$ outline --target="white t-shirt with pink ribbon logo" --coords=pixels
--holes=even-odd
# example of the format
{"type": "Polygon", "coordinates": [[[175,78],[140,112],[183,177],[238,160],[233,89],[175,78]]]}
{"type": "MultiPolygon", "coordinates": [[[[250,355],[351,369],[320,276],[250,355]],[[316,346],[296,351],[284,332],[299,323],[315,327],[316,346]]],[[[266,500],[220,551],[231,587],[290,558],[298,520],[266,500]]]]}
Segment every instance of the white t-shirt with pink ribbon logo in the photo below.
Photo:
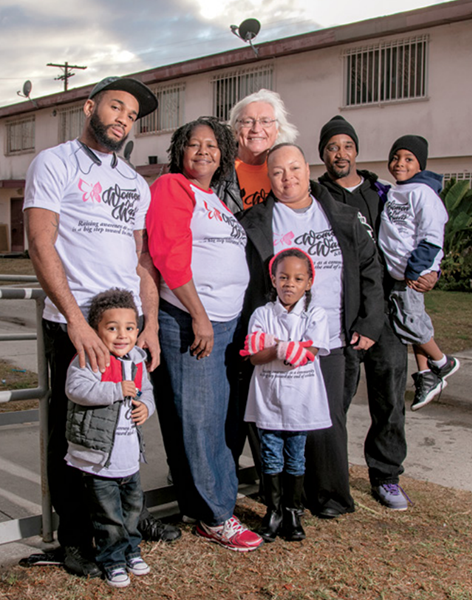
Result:
{"type": "Polygon", "coordinates": [[[332,425],[324,381],[318,357],[329,354],[329,336],[326,312],[312,302],[306,311],[304,295],[289,313],[282,305],[278,299],[256,309],[251,317],[249,325],[249,333],[259,331],[271,334],[283,341],[313,341],[313,347],[320,349],[314,361],[308,361],[306,365],[294,368],[277,359],[268,363],[256,366],[251,381],[244,421],[253,422],[262,429],[289,431],[304,431],[328,428],[332,425]]]}
{"type": "Polygon", "coordinates": [[[274,206],[273,219],[274,253],[293,247],[299,248],[311,256],[315,269],[315,277],[312,290],[313,298],[313,304],[325,308],[328,318],[331,350],[345,345],[345,338],[342,321],[343,317],[343,259],[341,250],[332,228],[320,204],[312,197],[313,202],[307,210],[301,211],[293,210],[281,202],[276,202],[274,206]]]}
{"type": "MultiPolygon", "coordinates": [[[[150,201],[149,188],[144,179],[123,161],[112,154],[94,152],[102,164],[93,160],[78,141],[74,140],[43,151],[32,162],[28,170],[26,181],[24,209],[33,208],[47,209],[60,215],[58,233],[55,247],[62,262],[70,289],[82,312],[87,315],[91,299],[98,293],[112,287],[122,288],[132,291],[139,311],[141,306],[139,294],[139,278],[136,272],[137,258],[134,231],[145,228],[145,217],[150,201]]],[[[50,300],[46,299],[44,318],[56,322],[65,322],[65,318],[50,300]]]]}
{"type": "Polygon", "coordinates": [[[247,240],[244,230],[228,208],[221,202],[214,192],[205,190],[190,182],[182,174],[168,174],[160,177],[151,187],[152,199],[146,222],[149,236],[149,246],[152,258],[161,275],[160,296],[173,305],[187,311],[172,291],[193,279],[199,297],[210,320],[224,322],[234,319],[241,313],[244,296],[249,280],[249,274],[245,252],[247,240]]]}

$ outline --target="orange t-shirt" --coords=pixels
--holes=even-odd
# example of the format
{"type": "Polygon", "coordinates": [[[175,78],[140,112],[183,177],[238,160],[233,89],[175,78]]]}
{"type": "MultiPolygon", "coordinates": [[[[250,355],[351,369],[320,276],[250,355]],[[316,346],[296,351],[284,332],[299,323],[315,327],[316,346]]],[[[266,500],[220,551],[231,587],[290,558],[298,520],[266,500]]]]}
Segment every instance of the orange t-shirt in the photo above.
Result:
{"type": "Polygon", "coordinates": [[[268,177],[267,166],[266,161],[261,165],[250,165],[237,158],[235,162],[235,167],[243,200],[243,204],[245,209],[255,205],[263,201],[267,196],[271,190],[270,181],[268,177]]]}

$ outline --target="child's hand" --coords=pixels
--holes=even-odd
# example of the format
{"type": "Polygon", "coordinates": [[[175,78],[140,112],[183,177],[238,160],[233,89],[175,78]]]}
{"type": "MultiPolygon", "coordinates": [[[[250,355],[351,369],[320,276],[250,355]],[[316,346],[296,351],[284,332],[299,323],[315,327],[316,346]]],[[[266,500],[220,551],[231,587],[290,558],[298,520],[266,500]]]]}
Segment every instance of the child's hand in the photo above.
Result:
{"type": "Polygon", "coordinates": [[[133,381],[126,380],[121,382],[121,386],[123,395],[124,398],[129,397],[134,398],[137,396],[138,390],[135,385],[134,381],[133,381]]]}
{"type": "Polygon", "coordinates": [[[289,342],[279,342],[277,349],[277,357],[290,365],[294,367],[304,366],[309,361],[314,361],[315,357],[314,354],[307,349],[313,345],[312,341],[299,342],[291,341],[289,342]]]}
{"type": "Polygon", "coordinates": [[[134,407],[131,413],[131,417],[133,421],[136,425],[142,425],[147,420],[148,416],[148,409],[146,405],[142,402],[132,399],[132,403],[134,407]]]}
{"type": "Polygon", "coordinates": [[[267,348],[275,346],[277,341],[275,336],[258,331],[253,333],[246,336],[245,341],[244,349],[239,352],[240,355],[244,357],[253,355],[267,348]]]}

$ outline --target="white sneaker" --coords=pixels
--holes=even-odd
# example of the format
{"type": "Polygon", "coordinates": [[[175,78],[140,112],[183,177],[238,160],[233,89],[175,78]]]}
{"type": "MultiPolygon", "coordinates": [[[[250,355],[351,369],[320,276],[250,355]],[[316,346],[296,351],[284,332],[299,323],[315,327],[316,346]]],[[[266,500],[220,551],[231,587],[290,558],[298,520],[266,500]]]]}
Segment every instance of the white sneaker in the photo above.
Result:
{"type": "Polygon", "coordinates": [[[136,557],[127,561],[127,570],[137,576],[145,575],[149,573],[151,569],[150,568],[141,557],[136,557]]]}
{"type": "Polygon", "coordinates": [[[123,567],[113,567],[105,570],[106,581],[111,587],[118,588],[122,588],[126,587],[130,585],[130,579],[126,571],[123,567]]]}

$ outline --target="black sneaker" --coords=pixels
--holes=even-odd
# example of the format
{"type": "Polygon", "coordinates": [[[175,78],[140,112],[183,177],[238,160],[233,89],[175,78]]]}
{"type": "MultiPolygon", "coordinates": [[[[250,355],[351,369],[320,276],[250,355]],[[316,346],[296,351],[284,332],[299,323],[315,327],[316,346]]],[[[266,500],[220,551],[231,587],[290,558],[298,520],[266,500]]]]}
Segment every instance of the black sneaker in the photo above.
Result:
{"type": "Polygon", "coordinates": [[[74,546],[64,546],[64,567],[69,573],[83,577],[91,577],[89,578],[101,577],[102,573],[101,571],[95,562],[91,560],[81,548],[74,546]]]}
{"type": "Polygon", "coordinates": [[[156,519],[150,515],[138,523],[138,528],[144,540],[149,541],[160,541],[171,542],[181,537],[181,530],[171,524],[165,524],[160,520],[156,519]]]}
{"type": "Polygon", "coordinates": [[[47,551],[41,553],[31,554],[30,556],[23,558],[19,561],[19,565],[24,567],[41,566],[59,566],[63,565],[64,555],[62,548],[58,548],[53,550],[47,551]]]}
{"type": "Polygon", "coordinates": [[[447,386],[447,382],[431,371],[427,371],[422,373],[415,373],[412,375],[416,390],[414,400],[411,406],[411,410],[415,411],[421,408],[427,404],[447,386]]]}
{"type": "Polygon", "coordinates": [[[454,373],[460,368],[460,364],[459,360],[452,356],[446,355],[447,363],[442,367],[438,367],[433,364],[428,359],[428,365],[432,372],[443,380],[447,378],[454,373]]]}

